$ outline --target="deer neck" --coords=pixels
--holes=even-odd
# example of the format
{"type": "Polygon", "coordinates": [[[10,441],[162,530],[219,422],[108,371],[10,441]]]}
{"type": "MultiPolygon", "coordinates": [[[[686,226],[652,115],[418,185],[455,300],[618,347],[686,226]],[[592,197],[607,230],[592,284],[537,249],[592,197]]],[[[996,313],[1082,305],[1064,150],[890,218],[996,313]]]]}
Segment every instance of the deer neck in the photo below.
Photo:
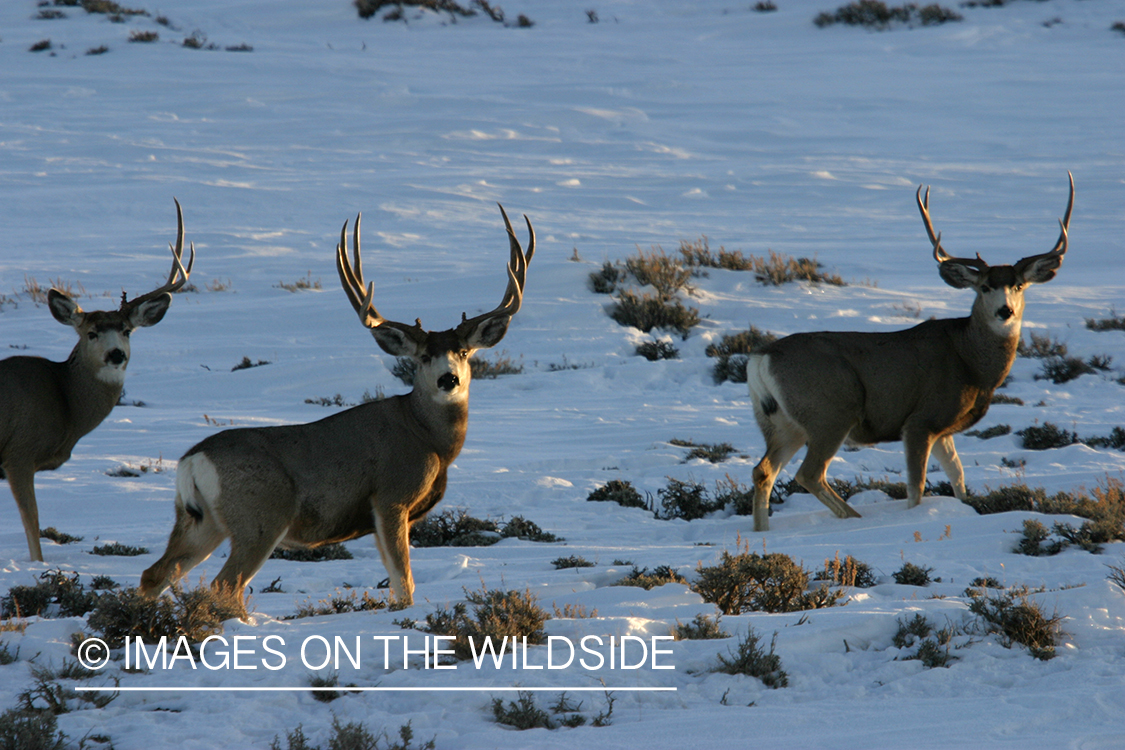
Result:
{"type": "Polygon", "coordinates": [[[72,418],[72,427],[76,440],[96,428],[112,410],[119,400],[123,390],[123,383],[119,381],[107,381],[100,378],[78,354],[77,346],[65,364],[65,376],[64,380],[67,404],[72,418]]]}
{"type": "Polygon", "coordinates": [[[435,401],[431,395],[416,389],[409,394],[408,401],[410,411],[421,431],[436,453],[440,455],[448,464],[459,454],[466,436],[468,419],[468,399],[445,402],[435,401]]]}
{"type": "Polygon", "coordinates": [[[1002,328],[992,323],[984,311],[974,308],[973,312],[957,341],[957,348],[962,358],[977,376],[977,385],[991,391],[1001,385],[1008,374],[1015,359],[1020,338],[1021,320],[1017,318],[1002,328]]]}

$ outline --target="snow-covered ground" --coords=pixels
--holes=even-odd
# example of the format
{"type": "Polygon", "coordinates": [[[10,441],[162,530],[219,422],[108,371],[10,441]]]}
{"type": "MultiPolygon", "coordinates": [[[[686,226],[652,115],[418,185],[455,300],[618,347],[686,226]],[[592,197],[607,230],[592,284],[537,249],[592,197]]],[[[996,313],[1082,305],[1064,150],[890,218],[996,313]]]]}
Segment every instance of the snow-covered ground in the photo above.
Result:
{"type": "MultiPolygon", "coordinates": [[[[134,335],[126,401],[77,446],[68,464],[36,477],[42,524],[86,537],[79,545],[45,544],[46,563],[30,563],[16,505],[0,490],[0,592],[57,568],[134,584],[161,552],[171,525],[175,459],[219,426],[302,423],[329,413],[304,399],[406,391],[339,291],[332,259],[341,224],[363,211],[368,275],[383,315],[440,329],[500,302],[507,246],[496,201],[533,221],[539,238],[523,307],[497,352],[522,363],[524,373],[474,382],[469,433],[441,506],[499,520],[520,514],[567,540],[552,546],[508,539],[492,547],[413,549],[416,605],[405,611],[280,620],[347,585],[370,590],[386,575],[370,537],[347,543],[354,560],[310,564],[269,560],[255,587],[280,577],[283,593],[254,593],[252,621],[228,623],[225,634],[285,640],[284,669],[108,671],[125,687],[307,687],[312,670],[300,664],[299,643],[312,636],[362,638],[362,667],[341,666],[340,683],[383,688],[491,688],[494,692],[359,692],[324,705],[305,692],[124,692],[106,708],[62,714],[58,726],[72,738],[107,733],[117,748],[264,747],[299,724],[314,743],[325,743],[334,716],[395,734],[405,721],[439,748],[744,746],[752,742],[802,748],[1125,747],[1125,592],[1106,581],[1107,564],[1122,565],[1122,546],[1037,559],[1011,553],[1027,512],[980,516],[952,498],[928,498],[915,510],[874,491],[854,500],[865,517],[842,522],[806,494],[777,507],[770,533],[754,534],[749,517],[721,514],[688,523],[585,499],[592,489],[618,478],[654,495],[669,479],[747,482],[763,447],[743,384],[713,384],[705,346],[751,325],[780,334],[809,330],[896,330],[926,318],[965,315],[973,298],[940,282],[913,198],[918,184],[932,185],[930,210],[948,252],[1005,264],[1052,247],[1073,171],[1077,193],[1066,260],[1056,280],[1028,291],[1024,327],[1065,343],[1074,356],[1111,355],[1114,369],[1057,386],[1036,378],[1040,361],[1017,359],[1007,391],[1027,404],[995,406],[977,428],[1051,422],[1089,438],[1123,425],[1124,333],[1087,331],[1083,320],[1125,310],[1120,257],[1125,204],[1125,37],[1110,27],[1125,18],[1122,0],[1015,1],[1003,8],[961,8],[963,23],[880,32],[811,23],[832,1],[779,0],[776,13],[754,12],[751,1],[504,2],[508,19],[527,14],[532,29],[407,11],[408,24],[359,19],[349,2],[186,0],[119,23],[69,7],[65,19],[39,20],[35,0],[0,3],[0,342],[29,354],[65,359],[75,336],[22,293],[27,279],[81,285],[87,309],[156,287],[166,272],[177,196],[198,255],[194,294],[178,294],[164,322],[134,335]],[[783,690],[706,670],[738,640],[662,643],[670,670],[502,669],[384,669],[378,637],[407,634],[393,623],[463,600],[465,588],[529,588],[545,606],[585,605],[597,618],[549,621],[548,634],[653,637],[714,608],[685,586],[611,587],[632,566],[670,565],[689,577],[743,539],[753,550],[788,553],[812,570],[839,552],[869,563],[883,583],[851,593],[847,605],[806,614],[724,616],[727,631],[773,637],[791,684],[783,690]],[[614,323],[586,278],[606,261],[704,236],[714,248],[815,257],[850,285],[762,287],[749,274],[713,270],[686,301],[706,316],[672,361],[648,362],[632,352],[647,336],[614,323]],[[898,622],[921,612],[939,625],[968,617],[963,590],[978,575],[1045,590],[1035,600],[1065,617],[1066,645],[1048,662],[980,637],[947,669],[925,669],[890,643],[898,622]],[[542,706],[568,688],[590,717],[606,708],[602,684],[617,688],[611,726],[517,733],[492,722],[490,700],[513,686],[548,688],[542,706]],[[672,438],[735,445],[740,455],[720,464],[687,462],[672,438]],[[917,589],[890,579],[905,561],[931,567],[943,582],[917,589]],[[89,548],[112,540],[150,548],[143,557],[93,557],[89,548]],[[555,571],[552,559],[580,554],[597,567],[555,571]],[[163,467],[134,479],[106,475],[122,465],[163,467]],[[186,49],[180,41],[196,31],[217,49],[186,49]],[[279,287],[302,278],[324,287],[294,294],[279,287]],[[157,31],[157,43],[128,42],[133,31],[157,31]],[[271,364],[231,372],[243,357],[271,364]]],[[[970,487],[977,492],[1021,481],[1053,491],[1087,488],[1125,473],[1125,452],[1083,446],[1028,452],[1014,436],[957,439],[970,487]]],[[[62,664],[81,619],[33,620],[24,633],[1,636],[21,659],[0,669],[0,711],[15,705],[36,664],[62,664]]],[[[829,472],[840,479],[897,477],[904,465],[900,443],[840,453],[829,472]]],[[[189,577],[214,576],[223,548],[189,577]]],[[[528,667],[547,664],[543,647],[529,651],[528,667]]]]}

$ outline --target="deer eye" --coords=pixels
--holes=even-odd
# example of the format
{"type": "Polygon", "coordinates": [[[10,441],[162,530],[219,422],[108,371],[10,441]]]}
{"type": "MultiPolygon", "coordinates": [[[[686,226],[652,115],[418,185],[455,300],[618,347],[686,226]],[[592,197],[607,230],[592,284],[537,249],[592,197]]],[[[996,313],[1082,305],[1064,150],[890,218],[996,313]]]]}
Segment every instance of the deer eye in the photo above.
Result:
{"type": "Polygon", "coordinates": [[[1012,289],[1014,292],[1018,292],[1022,291],[1023,287],[1023,284],[1015,284],[1017,285],[1013,285],[1012,289]]]}
{"type": "Polygon", "coordinates": [[[423,364],[428,364],[432,361],[432,357],[427,354],[423,354],[420,359],[423,364]]]}
{"type": "Polygon", "coordinates": [[[97,332],[95,331],[89,331],[87,334],[87,338],[92,341],[97,340],[98,336],[97,332]]]}
{"type": "Polygon", "coordinates": [[[458,356],[462,359],[466,359],[469,355],[469,351],[467,349],[463,349],[458,352],[458,356]]]}
{"type": "Polygon", "coordinates": [[[123,337],[128,338],[131,336],[131,332],[133,332],[129,329],[123,329],[121,333],[122,333],[123,337]]]}

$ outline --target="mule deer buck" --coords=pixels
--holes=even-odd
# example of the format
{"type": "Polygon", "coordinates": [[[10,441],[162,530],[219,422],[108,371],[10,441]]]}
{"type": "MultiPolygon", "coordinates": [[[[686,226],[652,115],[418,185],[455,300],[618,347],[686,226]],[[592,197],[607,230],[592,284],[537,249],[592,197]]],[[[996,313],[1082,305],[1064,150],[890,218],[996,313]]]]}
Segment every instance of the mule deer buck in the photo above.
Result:
{"type": "Polygon", "coordinates": [[[80,339],[64,363],[33,356],[18,356],[0,360],[0,478],[6,477],[19,509],[32,561],[42,561],[38,510],[34,488],[34,474],[39,471],[56,469],[68,460],[77,441],[100,424],[117,403],[121,395],[130,353],[130,334],[136,328],[154,325],[162,320],[172,300],[171,293],[185,285],[195,260],[193,244],[186,269],[182,263],[184,228],[181,206],[176,200],[178,227],[171,271],[165,285],[129,301],[124,294],[118,311],[84,311],[65,293],[53,288],[48,293],[48,306],[56,321],[74,328],[80,339]]]}
{"type": "Polygon", "coordinates": [[[960,500],[967,499],[962,466],[952,436],[976,423],[988,410],[994,390],[1004,381],[1016,356],[1027,285],[1051,281],[1061,264],[1068,245],[1068,227],[1074,200],[1074,184],[1070,176],[1070,196],[1056,246],[1047,253],[1025,257],[1013,265],[990,266],[980,258],[956,258],[945,253],[928,213],[929,190],[917,189],[916,199],[942,280],[954,288],[972,288],[976,294],[970,317],[926,321],[912,328],[895,332],[825,332],[793,334],[767,346],[748,358],[747,375],[755,415],[766,442],[766,452],[753,471],[755,531],[768,531],[770,494],[777,475],[803,445],[809,446],[795,480],[841,518],[860,516],[825,482],[826,468],[843,443],[864,444],[901,440],[904,444],[909,508],[918,505],[923,493],[929,456],[933,452],[960,500]]]}
{"type": "Polygon", "coordinates": [[[229,536],[231,553],[211,585],[242,592],[276,547],[311,547],[352,539],[372,532],[397,602],[411,605],[414,588],[409,559],[409,529],[439,502],[446,488],[447,470],[462,448],[467,429],[471,355],[477,350],[498,344],[521,305],[526,272],[535,250],[534,229],[525,215],[530,238],[525,255],[501,206],[510,245],[507,287],[499,306],[445,331],[426,332],[417,320],[412,326],[383,318],[373,305],[374,283],[365,283],[360,253],[360,216],[354,226],[352,262],[348,259],[345,221],[336,255],[337,268],[345,294],[380,347],[390,355],[410,358],[417,366],[411,393],[357,406],[309,424],[225,430],[206,439],[190,449],[180,461],[176,478],[175,522],[164,556],[142,574],[141,594],[153,597],[206,558],[229,536]]]}

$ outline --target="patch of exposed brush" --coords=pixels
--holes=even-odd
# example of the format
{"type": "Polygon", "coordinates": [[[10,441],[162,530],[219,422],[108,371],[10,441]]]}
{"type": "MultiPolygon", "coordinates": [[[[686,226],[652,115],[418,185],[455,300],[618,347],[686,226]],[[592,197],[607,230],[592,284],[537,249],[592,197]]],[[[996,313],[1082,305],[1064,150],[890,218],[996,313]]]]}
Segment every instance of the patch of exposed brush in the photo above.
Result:
{"type": "Polygon", "coordinates": [[[242,600],[241,592],[231,587],[214,587],[202,585],[193,589],[185,589],[177,584],[172,586],[170,595],[151,598],[142,597],[136,587],[107,592],[98,597],[96,605],[87,618],[87,626],[106,642],[112,648],[122,648],[126,636],[142,638],[145,642],[158,642],[164,635],[173,643],[183,636],[191,643],[200,643],[209,636],[222,633],[224,621],[247,615],[242,600]]]}
{"type": "Polygon", "coordinates": [[[643,342],[635,347],[635,353],[639,356],[643,357],[649,361],[655,361],[679,358],[679,349],[666,340],[652,340],[643,342]]]}
{"type": "Polygon", "coordinates": [[[933,568],[925,566],[920,566],[910,562],[905,562],[901,568],[891,575],[897,584],[924,587],[935,581],[940,582],[941,578],[932,579],[929,574],[933,572],[933,568]]]}
{"type": "Polygon", "coordinates": [[[614,479],[590,492],[586,501],[597,502],[615,502],[623,507],[634,508],[651,509],[651,502],[646,501],[629,481],[614,479]]]}
{"type": "MultiPolygon", "coordinates": [[[[414,745],[414,734],[410,721],[400,726],[398,741],[393,741],[385,729],[378,735],[374,735],[362,722],[352,722],[342,723],[338,717],[333,714],[332,725],[332,733],[328,740],[328,750],[409,750],[436,750],[436,737],[419,745],[414,745]]],[[[269,750],[321,750],[321,747],[312,745],[304,733],[302,725],[298,725],[293,731],[286,731],[286,743],[283,748],[280,736],[275,736],[269,750]]],[[[327,694],[337,697],[341,694],[337,691],[319,691],[314,696],[327,694]]]]}
{"type": "Polygon", "coordinates": [[[733,615],[748,611],[791,612],[834,606],[844,597],[843,591],[831,591],[827,587],[817,586],[809,592],[810,574],[789,556],[779,553],[758,554],[749,552],[748,544],[734,556],[724,549],[718,564],[713,566],[701,566],[697,569],[698,579],[691,587],[708,602],[714,603],[722,614],[733,615]]]}
{"type": "Polygon", "coordinates": [[[346,595],[338,588],[332,597],[320,600],[315,604],[308,600],[303,604],[299,606],[295,614],[282,619],[300,619],[308,617],[332,615],[366,611],[376,611],[391,608],[391,602],[384,597],[375,597],[365,590],[360,597],[355,590],[349,590],[346,595]]]}
{"type": "Polygon", "coordinates": [[[710,498],[707,489],[703,484],[692,481],[683,481],[668,477],[668,484],[657,491],[661,509],[657,516],[666,520],[679,519],[689,521],[702,518],[724,507],[719,501],[710,498]]]}
{"type": "Polygon", "coordinates": [[[979,627],[986,633],[999,635],[1004,646],[1010,649],[1015,642],[1026,647],[1032,656],[1045,661],[1054,657],[1056,648],[1063,639],[1062,623],[1065,618],[1056,612],[1047,615],[1039,603],[1033,600],[1027,590],[1013,590],[992,596],[987,595],[974,598],[969,602],[969,610],[978,617],[979,627]]]}
{"type": "Polygon", "coordinates": [[[77,536],[64,532],[60,531],[54,527],[48,527],[40,530],[40,538],[47,539],[61,545],[76,543],[82,541],[84,537],[77,536]]]}
{"type": "Polygon", "coordinates": [[[933,626],[924,615],[917,613],[910,620],[898,620],[898,628],[892,640],[894,646],[900,650],[915,649],[913,653],[907,652],[902,660],[919,660],[925,668],[949,668],[950,662],[958,659],[950,653],[953,638],[961,633],[953,626],[939,629],[933,626]]]}
{"type": "Polygon", "coordinates": [[[647,567],[642,569],[634,566],[628,575],[611,584],[617,586],[627,586],[638,587],[648,590],[670,583],[687,584],[688,580],[670,566],[664,565],[658,565],[650,572],[647,567]]]}
{"type": "Polygon", "coordinates": [[[826,559],[823,568],[815,574],[814,580],[830,582],[834,586],[839,586],[859,588],[869,588],[877,585],[877,580],[870,566],[850,555],[846,555],[842,561],[838,552],[833,559],[826,559]]]}
{"type": "Polygon", "coordinates": [[[1095,331],[1125,330],[1125,316],[1118,315],[1114,309],[1111,309],[1108,318],[1097,319],[1093,318],[1085,318],[1085,324],[1087,329],[1095,331]]]}
{"type": "Polygon", "coordinates": [[[500,523],[490,520],[475,518],[462,509],[449,509],[429,516],[412,526],[410,532],[411,544],[416,547],[441,547],[489,546],[507,538],[517,538],[527,541],[548,543],[562,541],[560,537],[544,531],[535,523],[521,516],[515,516],[506,522],[500,523]]]}
{"type": "Polygon", "coordinates": [[[581,556],[571,555],[570,556],[557,558],[550,562],[556,570],[567,569],[596,567],[596,563],[590,561],[581,556]]]}
{"type": "Polygon", "coordinates": [[[36,584],[12,586],[0,600],[0,618],[27,617],[81,617],[94,608],[99,595],[93,591],[89,591],[79,580],[78,572],[70,573],[57,569],[41,573],[36,584]]]}
{"type": "Polygon", "coordinates": [[[706,356],[716,358],[716,362],[711,371],[716,384],[727,381],[744,384],[747,380],[746,367],[748,356],[777,340],[777,336],[752,325],[747,331],[724,335],[718,344],[713,343],[708,345],[705,350],[706,356]]]}
{"type": "Polygon", "coordinates": [[[817,26],[822,28],[836,24],[858,26],[881,31],[897,26],[931,26],[964,20],[962,16],[954,10],[935,4],[930,4],[919,7],[916,3],[909,3],[899,6],[889,6],[880,0],[857,0],[837,8],[835,12],[822,12],[815,17],[814,22],[817,26]]]}
{"type": "Polygon", "coordinates": [[[775,652],[777,633],[773,636],[768,652],[764,650],[760,644],[760,637],[751,627],[744,638],[740,640],[735,650],[729,652],[729,656],[719,654],[717,663],[710,671],[734,675],[745,675],[760,679],[765,686],[772,688],[788,687],[788,675],[782,667],[780,658],[775,652]]]}
{"type": "Polygon", "coordinates": [[[982,440],[986,440],[1010,434],[1012,428],[1007,424],[999,424],[986,429],[965,431],[963,434],[970,437],[976,437],[982,440]]]}
{"type": "Polygon", "coordinates": [[[298,562],[318,562],[354,559],[352,554],[342,543],[332,543],[313,547],[276,548],[269,558],[298,562]]]}
{"type": "Polygon", "coordinates": [[[1017,356],[1021,357],[1041,359],[1062,358],[1067,356],[1068,350],[1066,344],[1053,339],[1049,334],[1041,334],[1031,331],[1027,340],[1021,337],[1017,347],[1017,356]]]}
{"type": "Polygon", "coordinates": [[[1086,360],[1076,357],[1052,357],[1044,360],[1040,372],[1035,375],[1035,380],[1049,380],[1055,384],[1064,384],[1083,375],[1107,371],[1111,369],[1112,358],[1107,355],[1095,355],[1086,360]]]}
{"type": "Polygon", "coordinates": [[[546,642],[545,622],[552,616],[538,604],[538,598],[528,590],[523,591],[490,589],[483,585],[478,591],[464,590],[467,601],[454,604],[451,610],[443,607],[426,616],[424,624],[415,624],[418,629],[431,634],[453,637],[452,652],[457,659],[466,660],[485,653],[489,642],[498,654],[506,639],[514,650],[516,642],[525,639],[527,644],[536,645],[546,642]]]}
{"type": "Polygon", "coordinates": [[[516,699],[505,702],[502,698],[494,698],[491,705],[494,720],[499,724],[518,730],[523,730],[540,728],[550,730],[583,726],[589,722],[591,726],[600,727],[610,724],[615,699],[610,691],[606,692],[607,708],[591,719],[581,713],[582,703],[574,703],[563,691],[555,703],[550,705],[547,711],[539,707],[532,691],[518,691],[516,699]]]}
{"type": "Polygon", "coordinates": [[[672,634],[675,640],[705,640],[730,638],[731,634],[723,630],[720,624],[721,616],[712,617],[704,614],[699,614],[688,624],[678,622],[672,629],[672,634]]]}
{"type": "Polygon", "coordinates": [[[710,444],[706,443],[702,444],[689,440],[674,438],[668,442],[674,446],[690,448],[684,462],[694,459],[701,459],[713,463],[720,463],[730,457],[736,450],[731,444],[727,443],[710,444]]]}
{"type": "Polygon", "coordinates": [[[769,250],[766,258],[753,255],[745,255],[740,251],[727,251],[723,246],[717,251],[710,250],[708,238],[704,235],[694,241],[681,240],[679,250],[685,264],[690,268],[712,268],[753,272],[759,282],[769,285],[779,285],[801,280],[813,283],[825,283],[845,287],[846,283],[838,274],[827,274],[822,271],[823,266],[814,259],[792,257],[769,250]]]}
{"type": "Polygon", "coordinates": [[[1050,422],[1045,422],[1041,425],[1032,425],[1016,432],[1021,438],[1021,447],[1030,450],[1045,450],[1065,447],[1079,442],[1077,433],[1065,430],[1050,422]]]}
{"type": "Polygon", "coordinates": [[[646,333],[659,329],[677,333],[685,340],[693,329],[701,320],[698,308],[687,307],[677,299],[670,300],[644,292],[638,293],[630,289],[623,289],[618,295],[610,316],[620,325],[632,327],[646,333]]]}
{"type": "Polygon", "coordinates": [[[646,333],[658,329],[674,332],[686,339],[691,329],[700,322],[699,309],[685,306],[676,296],[681,292],[690,293],[691,270],[685,267],[679,259],[667,255],[658,247],[649,252],[639,251],[637,255],[617,264],[606,262],[601,270],[590,274],[590,286],[596,293],[617,294],[610,316],[621,325],[634,327],[646,333]],[[650,287],[653,291],[639,291],[626,287],[626,283],[634,283],[642,287],[650,287]]]}
{"type": "Polygon", "coordinates": [[[519,374],[524,371],[523,364],[513,359],[507,352],[503,351],[495,354],[492,360],[479,356],[473,356],[469,361],[472,379],[495,379],[503,375],[519,374]]]}

